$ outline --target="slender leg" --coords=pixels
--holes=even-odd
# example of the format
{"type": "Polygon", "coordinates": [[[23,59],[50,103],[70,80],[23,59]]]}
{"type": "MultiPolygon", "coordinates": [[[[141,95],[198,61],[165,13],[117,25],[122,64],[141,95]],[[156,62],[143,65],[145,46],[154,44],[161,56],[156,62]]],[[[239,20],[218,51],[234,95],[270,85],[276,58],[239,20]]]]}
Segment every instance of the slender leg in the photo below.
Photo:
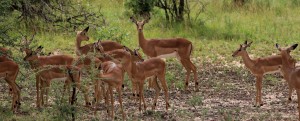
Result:
{"type": "Polygon", "coordinates": [[[125,114],[123,110],[122,99],[122,91],[121,87],[118,87],[117,89],[119,100],[120,105],[122,114],[123,121],[125,118],[125,114]]]}
{"type": "Polygon", "coordinates": [[[170,106],[168,102],[169,102],[169,98],[168,100],[169,96],[168,89],[166,81],[164,76],[162,76],[158,78],[162,81],[161,82],[162,86],[164,91],[166,104],[166,110],[167,110],[169,106],[170,106]]]}
{"type": "Polygon", "coordinates": [[[139,88],[139,97],[140,95],[139,100],[139,111],[141,111],[141,107],[142,99],[143,87],[142,89],[143,84],[141,84],[140,80],[139,82],[139,86],[138,84],[139,88]]]}
{"type": "Polygon", "coordinates": [[[180,60],[182,65],[183,65],[187,72],[186,73],[185,86],[185,90],[188,90],[188,87],[190,75],[191,71],[190,68],[189,68],[187,63],[185,59],[182,59],[180,60]]]}
{"type": "Polygon", "coordinates": [[[256,106],[262,106],[263,104],[261,99],[261,95],[262,91],[261,93],[262,87],[262,75],[258,75],[260,76],[256,76],[256,87],[257,91],[256,100],[256,106]]]}
{"type": "Polygon", "coordinates": [[[300,104],[300,89],[298,89],[296,90],[297,94],[298,105],[297,107],[298,109],[298,113],[299,119],[300,121],[300,106],[299,108],[300,104]]]}
{"type": "Polygon", "coordinates": [[[112,88],[109,84],[109,89],[111,100],[111,111],[112,113],[111,118],[114,119],[114,100],[112,88]]]}
{"type": "Polygon", "coordinates": [[[289,93],[288,102],[289,104],[292,100],[291,96],[292,97],[293,90],[295,89],[291,88],[293,87],[288,84],[289,86],[289,93]]]}
{"type": "MultiPolygon", "coordinates": [[[[157,100],[160,92],[160,89],[158,85],[157,80],[154,80],[157,82],[153,82],[154,84],[155,94],[154,103],[152,107],[152,110],[155,110],[157,104],[157,100]]],[[[161,81],[161,78],[158,79],[161,81]]]]}
{"type": "Polygon", "coordinates": [[[37,108],[40,108],[40,84],[41,82],[39,74],[37,74],[36,77],[36,87],[37,93],[36,91],[37,95],[36,99],[37,97],[37,100],[36,104],[37,108]]]}

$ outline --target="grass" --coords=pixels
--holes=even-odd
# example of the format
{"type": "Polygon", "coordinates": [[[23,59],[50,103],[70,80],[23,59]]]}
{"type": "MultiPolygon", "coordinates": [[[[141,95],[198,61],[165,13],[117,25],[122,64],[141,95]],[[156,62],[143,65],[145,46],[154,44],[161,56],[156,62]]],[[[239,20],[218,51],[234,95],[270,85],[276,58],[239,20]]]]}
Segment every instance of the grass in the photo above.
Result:
{"type": "MultiPolygon", "coordinates": [[[[197,59],[194,61],[199,69],[209,69],[209,67],[204,67],[205,64],[210,63],[221,65],[225,65],[232,62],[241,60],[241,58],[235,58],[231,57],[232,51],[234,51],[247,39],[254,41],[248,52],[255,57],[261,57],[273,54],[278,53],[274,45],[278,43],[283,46],[290,45],[299,41],[300,37],[299,33],[300,27],[299,17],[300,11],[299,2],[296,0],[287,1],[281,0],[252,0],[243,7],[239,8],[232,6],[230,0],[203,0],[203,2],[208,4],[204,12],[199,15],[198,19],[189,24],[187,22],[180,24],[179,23],[168,25],[161,19],[163,16],[162,12],[156,11],[153,15],[149,23],[144,26],[144,33],[146,38],[167,38],[182,37],[186,38],[192,42],[194,49],[192,57],[197,59]]],[[[98,27],[92,26],[89,32],[90,40],[81,44],[91,43],[99,39],[112,39],[132,48],[138,47],[138,42],[136,26],[130,21],[128,13],[122,4],[123,0],[86,0],[85,4],[90,6],[91,10],[96,12],[100,11],[102,12],[106,22],[105,26],[98,27]]],[[[29,120],[33,118],[37,120],[44,120],[53,119],[47,114],[54,114],[53,111],[59,111],[57,107],[40,111],[34,108],[35,92],[27,92],[30,90],[34,90],[35,86],[34,74],[30,71],[22,67],[20,72],[25,75],[19,74],[17,82],[22,88],[22,110],[30,115],[21,115],[15,116],[7,109],[10,108],[10,101],[1,102],[0,116],[0,120],[29,120]]],[[[60,48],[65,54],[70,54],[75,56],[74,49],[76,32],[58,32],[50,30],[48,31],[39,31],[32,46],[42,45],[46,53],[60,48]]],[[[183,68],[176,59],[167,59],[168,67],[166,77],[169,88],[173,80],[175,83],[175,87],[181,90],[184,88],[185,72],[183,68]]],[[[234,89],[232,85],[226,83],[217,77],[213,78],[215,73],[210,70],[207,72],[200,72],[202,77],[207,77],[209,80],[199,83],[206,83],[206,87],[211,87],[218,92],[234,89]]],[[[242,77],[239,81],[248,81],[248,83],[253,83],[254,77],[242,68],[228,68],[235,70],[236,73],[242,77]]],[[[202,95],[197,95],[189,100],[190,105],[199,105],[203,103],[202,95]]],[[[14,56],[18,63],[24,65],[23,58],[25,54],[19,53],[18,48],[14,48],[14,56]]],[[[278,79],[273,76],[266,76],[265,80],[271,80],[268,82],[263,82],[269,85],[278,85],[278,79]]],[[[233,113],[239,113],[239,111],[227,110],[220,110],[225,114],[230,116],[223,119],[226,120],[233,120],[236,118],[229,115],[233,113]]],[[[185,117],[191,116],[187,110],[179,110],[177,115],[185,117]]],[[[299,61],[300,55],[300,51],[293,51],[292,56],[299,61]]],[[[256,120],[261,120],[270,115],[264,113],[255,117],[256,120]]],[[[53,99],[61,93],[57,91],[51,93],[53,99]]],[[[88,116],[82,116],[78,115],[79,119],[85,119],[89,116],[97,120],[96,118],[87,114],[88,116]]],[[[60,89],[59,84],[55,84],[50,87],[54,89],[60,89]]],[[[26,27],[20,23],[21,31],[27,31],[26,27]]],[[[85,85],[89,85],[90,79],[84,79],[85,85]]],[[[79,109],[79,114],[83,114],[85,109],[79,109]]],[[[205,118],[208,111],[204,109],[203,114],[205,118]]],[[[191,15],[194,17],[197,11],[192,11],[191,15]]],[[[82,96],[79,96],[79,102],[83,102],[82,96]]],[[[127,78],[126,85],[131,85],[127,78]]],[[[9,96],[5,94],[4,97],[10,100],[9,96]]],[[[29,29],[26,34],[31,34],[29,29]]],[[[158,112],[154,114],[160,115],[158,112]]],[[[80,91],[79,95],[83,94],[80,91]]],[[[81,29],[86,28],[82,26],[81,29]]],[[[62,117],[55,117],[58,119],[62,117]]]]}

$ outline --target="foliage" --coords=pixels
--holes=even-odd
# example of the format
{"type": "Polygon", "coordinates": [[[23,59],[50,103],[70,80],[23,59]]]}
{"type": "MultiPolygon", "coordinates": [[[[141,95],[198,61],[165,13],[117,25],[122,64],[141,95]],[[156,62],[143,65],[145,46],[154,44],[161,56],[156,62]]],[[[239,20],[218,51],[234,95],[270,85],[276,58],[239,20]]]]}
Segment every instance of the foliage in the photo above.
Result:
{"type": "Polygon", "coordinates": [[[125,6],[129,9],[130,12],[131,10],[132,14],[134,14],[136,16],[149,16],[150,14],[153,10],[155,4],[157,0],[126,0],[125,6]]]}
{"type": "Polygon", "coordinates": [[[99,27],[98,26],[96,35],[97,39],[102,40],[108,40],[117,41],[118,43],[122,43],[122,41],[127,40],[128,40],[128,33],[123,31],[122,30],[120,27],[116,26],[101,26],[103,27],[99,27]]]}

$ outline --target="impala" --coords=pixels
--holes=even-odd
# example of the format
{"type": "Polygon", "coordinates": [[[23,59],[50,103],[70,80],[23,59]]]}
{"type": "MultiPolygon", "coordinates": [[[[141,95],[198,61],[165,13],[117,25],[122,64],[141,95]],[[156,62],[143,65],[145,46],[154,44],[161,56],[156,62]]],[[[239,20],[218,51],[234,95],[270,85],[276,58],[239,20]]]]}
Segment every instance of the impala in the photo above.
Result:
{"type": "MultiPolygon", "coordinates": [[[[44,56],[40,56],[36,55],[44,48],[40,46],[34,51],[29,50],[31,49],[25,49],[26,55],[24,58],[24,60],[29,61],[31,68],[36,69],[51,65],[55,68],[53,69],[46,69],[45,72],[43,71],[36,75],[36,79],[37,97],[37,105],[39,108],[40,104],[39,92],[40,86],[40,78],[44,76],[47,76],[48,73],[45,73],[48,71],[52,73],[58,73],[58,74],[52,77],[49,77],[44,79],[47,85],[48,84],[49,84],[51,79],[58,78],[66,78],[67,75],[62,71],[58,68],[60,68],[58,65],[66,65],[61,67],[66,69],[63,70],[69,70],[67,69],[66,68],[71,68],[77,70],[75,69],[77,68],[71,66],[75,60],[73,57],[66,55],[62,55],[44,56]],[[68,67],[66,66],[70,66],[72,67],[68,67]],[[59,67],[55,67],[56,66],[58,66],[59,67]]],[[[90,59],[84,59],[83,62],[79,61],[76,65],[80,67],[80,66],[84,65],[88,65],[92,62],[91,61],[90,59]]],[[[86,95],[85,96],[86,104],[89,105],[90,105],[89,101],[86,95]]],[[[87,93],[87,89],[84,88],[82,91],[86,94],[87,93]]],[[[80,81],[79,79],[76,83],[80,81]]],[[[44,86],[43,83],[41,86],[44,86]]]]}
{"type": "Polygon", "coordinates": [[[4,79],[8,84],[11,89],[11,92],[13,96],[12,101],[12,109],[15,113],[17,111],[21,104],[20,101],[20,89],[18,85],[16,84],[16,80],[19,70],[19,65],[12,61],[3,61],[5,62],[0,62],[0,79],[4,79]]]}
{"type": "MultiPolygon", "coordinates": [[[[166,108],[167,110],[169,106],[168,99],[169,96],[168,91],[167,84],[165,79],[165,75],[166,71],[165,63],[162,59],[158,58],[151,58],[146,60],[142,62],[135,62],[135,57],[140,55],[137,54],[137,50],[135,50],[133,55],[131,55],[132,51],[131,53],[129,48],[125,47],[125,48],[128,53],[124,54],[123,58],[122,59],[122,65],[124,69],[128,74],[131,79],[132,77],[133,83],[137,86],[140,97],[139,100],[139,109],[141,112],[141,101],[143,101],[145,111],[146,109],[146,104],[144,99],[143,88],[144,82],[147,77],[156,76],[157,76],[160,81],[164,91],[165,96],[166,108]]],[[[156,93],[152,109],[155,109],[157,103],[157,99],[159,95],[160,90],[158,85],[157,83],[155,87],[156,93]]]]}
{"type": "Polygon", "coordinates": [[[194,74],[195,89],[198,90],[197,73],[197,69],[195,65],[191,62],[190,58],[192,51],[193,47],[191,42],[189,40],[182,38],[161,39],[151,39],[149,40],[145,39],[143,32],[143,26],[149,21],[150,17],[142,21],[137,21],[132,17],[130,17],[130,18],[134,24],[135,23],[137,27],[138,33],[139,46],[141,47],[143,51],[147,56],[151,58],[154,57],[163,58],[170,57],[174,57],[174,56],[179,60],[186,70],[185,89],[186,91],[188,86],[191,70],[194,74]]]}
{"type": "MultiPolygon", "coordinates": [[[[248,44],[246,40],[243,45],[242,43],[239,48],[231,55],[234,57],[241,56],[246,67],[256,78],[256,99],[255,106],[261,106],[263,105],[261,97],[261,95],[263,75],[276,72],[279,72],[279,67],[282,63],[282,59],[281,55],[274,55],[261,58],[253,59],[250,58],[248,53],[246,50],[247,48],[251,46],[252,42],[249,43],[248,44]]],[[[290,102],[292,93],[292,89],[290,86],[289,91],[289,95],[288,99],[290,102]]]]}
{"type": "Polygon", "coordinates": [[[293,88],[296,89],[298,101],[298,111],[299,121],[300,119],[300,85],[300,68],[296,68],[294,63],[294,59],[291,57],[290,52],[295,49],[298,45],[299,44],[295,44],[289,47],[284,48],[280,48],[278,44],[276,44],[276,48],[279,50],[282,57],[282,64],[281,69],[283,73],[283,77],[287,80],[288,84],[293,88]]]}
{"type": "MultiPolygon", "coordinates": [[[[96,103],[97,105],[100,99],[100,93],[101,83],[99,82],[103,82],[107,84],[108,86],[107,95],[104,97],[106,98],[105,101],[107,104],[107,99],[110,95],[111,107],[111,112],[108,110],[109,115],[111,115],[112,120],[114,116],[114,101],[113,92],[113,88],[115,88],[118,94],[118,97],[121,109],[123,119],[124,121],[125,115],[125,114],[123,110],[122,99],[122,86],[124,79],[124,71],[121,66],[121,65],[115,63],[111,61],[108,61],[101,64],[101,69],[103,70],[103,74],[100,73],[98,76],[99,78],[95,85],[95,91],[96,103]]],[[[102,90],[103,92],[103,88],[102,86],[102,90]]]]}
{"type": "MultiPolygon", "coordinates": [[[[92,51],[94,47],[93,45],[96,43],[93,43],[89,44],[82,46],[81,47],[81,42],[83,41],[87,41],[89,40],[89,36],[88,38],[87,33],[89,29],[89,27],[85,28],[83,31],[79,31],[77,32],[76,41],[76,53],[78,56],[81,55],[87,54],[87,53],[92,51]]],[[[122,45],[116,42],[112,41],[105,41],[101,42],[101,44],[103,48],[104,51],[109,51],[117,49],[122,49],[123,47],[122,45]]]]}

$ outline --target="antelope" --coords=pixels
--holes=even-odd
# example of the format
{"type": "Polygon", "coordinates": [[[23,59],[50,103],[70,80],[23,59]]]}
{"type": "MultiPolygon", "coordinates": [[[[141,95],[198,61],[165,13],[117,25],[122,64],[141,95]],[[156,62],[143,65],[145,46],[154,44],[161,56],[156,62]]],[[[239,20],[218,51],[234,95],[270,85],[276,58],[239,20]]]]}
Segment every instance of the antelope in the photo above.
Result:
{"type": "MultiPolygon", "coordinates": [[[[134,57],[139,56],[137,53],[138,50],[134,50],[133,55],[131,55],[130,49],[126,47],[123,48],[129,53],[124,54],[122,60],[122,66],[124,69],[128,74],[131,79],[132,77],[133,83],[137,86],[140,97],[139,100],[139,109],[141,112],[141,104],[143,100],[144,108],[146,111],[146,104],[144,99],[143,88],[144,82],[147,77],[156,76],[157,76],[161,83],[164,91],[165,96],[166,108],[167,110],[169,106],[168,100],[168,96],[169,97],[167,85],[165,78],[166,69],[165,68],[165,63],[162,59],[158,58],[151,58],[144,61],[135,63],[134,57]]],[[[154,103],[152,107],[153,111],[156,107],[157,99],[159,95],[160,89],[157,83],[155,87],[156,93],[154,103]]]]}
{"type": "Polygon", "coordinates": [[[295,44],[289,47],[281,48],[276,42],[276,48],[279,50],[282,57],[282,62],[281,69],[283,73],[283,76],[287,81],[290,87],[296,89],[297,96],[298,100],[298,111],[299,121],[300,119],[300,85],[300,68],[295,67],[294,60],[291,56],[290,53],[293,49],[294,51],[298,45],[299,44],[295,44]]]}
{"type": "MultiPolygon", "coordinates": [[[[57,65],[55,66],[62,65],[66,65],[70,66],[71,65],[77,60],[72,57],[67,55],[62,55],[44,56],[37,56],[37,55],[43,48],[44,47],[40,46],[34,51],[29,50],[31,49],[25,49],[26,55],[24,58],[24,60],[29,61],[31,68],[35,69],[36,68],[40,68],[48,65],[57,65]]],[[[90,65],[92,62],[92,60],[88,58],[85,58],[82,63],[80,60],[77,64],[74,64],[79,67],[82,67],[82,65],[90,65]]],[[[37,90],[39,89],[39,75],[36,75],[36,80],[37,85],[36,86],[37,90]]],[[[37,103],[38,108],[40,105],[39,91],[37,91],[37,103]]],[[[87,98],[86,96],[86,104],[89,105],[90,105],[87,98]]],[[[83,92],[86,92],[87,89],[83,89],[83,92]]],[[[100,63],[100,59],[98,62],[94,62],[96,63],[100,63]]],[[[52,72],[55,73],[57,72],[52,72]]]]}
{"type": "MultiPolygon", "coordinates": [[[[88,38],[87,33],[89,29],[89,27],[85,28],[84,30],[80,31],[77,32],[76,41],[76,54],[77,56],[82,55],[86,55],[87,53],[92,51],[94,47],[93,45],[96,43],[93,43],[89,44],[82,46],[81,47],[81,42],[83,41],[87,41],[89,40],[89,36],[88,38]]],[[[117,49],[122,49],[123,47],[122,45],[116,42],[112,41],[105,41],[101,42],[101,44],[102,46],[104,51],[109,51],[117,49]]]]}
{"type": "Polygon", "coordinates": [[[180,38],[160,39],[145,39],[143,32],[143,28],[145,24],[149,22],[150,18],[151,17],[149,17],[142,21],[138,21],[134,18],[130,16],[131,21],[136,24],[136,25],[138,32],[138,37],[139,45],[142,49],[142,50],[147,56],[151,58],[156,57],[160,58],[173,57],[175,56],[181,63],[183,65],[187,72],[186,71],[185,88],[186,91],[188,86],[191,70],[194,74],[195,89],[196,91],[198,90],[197,73],[197,69],[195,65],[191,62],[190,58],[192,51],[193,47],[191,42],[188,40],[184,38],[180,38]]]}
{"type": "Polygon", "coordinates": [[[20,87],[16,84],[16,80],[19,70],[19,65],[12,61],[2,61],[4,62],[0,62],[0,79],[4,79],[8,84],[11,89],[11,93],[13,94],[12,103],[12,108],[13,112],[15,112],[19,109],[21,104],[20,101],[20,87]]]}
{"type": "MultiPolygon", "coordinates": [[[[122,63],[122,59],[125,53],[126,54],[127,52],[123,50],[125,49],[118,49],[114,50],[105,52],[102,51],[102,55],[99,59],[103,62],[111,61],[117,64],[121,64],[122,63]]],[[[137,62],[144,61],[141,55],[137,52],[138,56],[134,56],[134,62],[137,62]]],[[[133,97],[138,96],[136,92],[136,87],[135,83],[132,83],[133,97]]],[[[103,47],[102,49],[100,45],[99,48],[100,46],[99,50],[103,50],[103,47]]],[[[112,70],[108,70],[105,72],[109,72],[112,70]]],[[[132,54],[133,54],[132,50],[131,53],[132,54]]],[[[96,90],[95,92],[97,92],[96,90]]],[[[97,97],[96,95],[95,97],[97,97]]]]}
{"type": "Polygon", "coordinates": [[[106,98],[106,101],[104,102],[107,102],[108,95],[110,96],[111,106],[111,113],[109,110],[108,112],[112,119],[113,119],[114,115],[114,103],[113,92],[113,88],[115,88],[118,94],[118,97],[121,109],[123,119],[124,121],[125,115],[125,114],[123,110],[122,101],[122,86],[124,79],[124,71],[121,66],[120,64],[117,64],[111,61],[107,61],[101,64],[101,69],[103,70],[103,74],[98,74],[99,80],[96,82],[95,87],[96,87],[95,90],[96,104],[98,104],[100,97],[100,85],[102,85],[98,82],[103,82],[107,84],[108,86],[107,94],[105,98],[106,98]]]}
{"type": "MultiPolygon", "coordinates": [[[[263,76],[266,74],[274,73],[279,72],[279,67],[282,63],[282,59],[281,55],[274,55],[261,58],[253,59],[250,58],[248,53],[246,50],[247,48],[251,46],[252,42],[248,43],[246,40],[243,45],[242,43],[239,48],[235,51],[233,52],[232,56],[234,57],[241,56],[243,60],[243,62],[248,70],[255,76],[256,80],[256,99],[254,107],[255,106],[261,106],[263,105],[261,97],[262,84],[263,76]]],[[[291,101],[292,91],[293,91],[292,88],[289,88],[289,95],[288,100],[291,101]]]]}

